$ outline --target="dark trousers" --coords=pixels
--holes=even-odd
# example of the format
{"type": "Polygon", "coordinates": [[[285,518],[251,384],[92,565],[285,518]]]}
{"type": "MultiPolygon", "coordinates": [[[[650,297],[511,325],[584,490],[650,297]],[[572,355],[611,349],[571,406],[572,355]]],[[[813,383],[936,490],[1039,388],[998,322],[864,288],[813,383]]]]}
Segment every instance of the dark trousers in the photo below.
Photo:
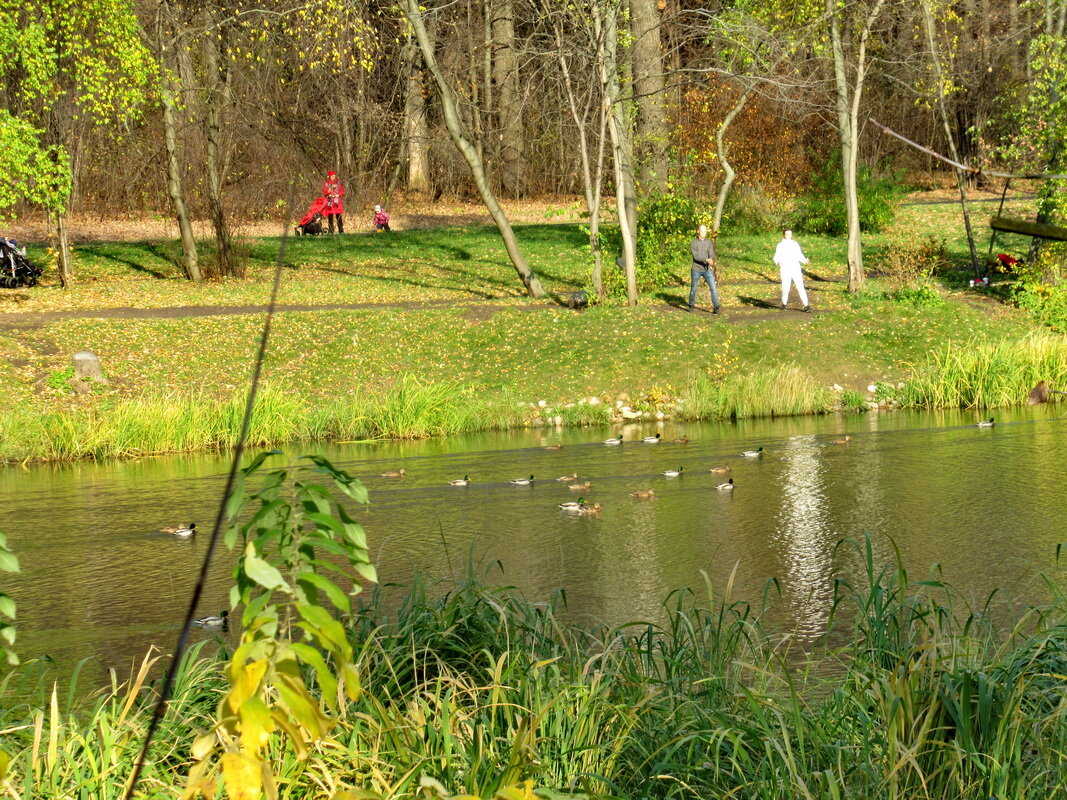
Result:
{"type": "Polygon", "coordinates": [[[330,233],[334,234],[334,221],[336,218],[337,229],[337,233],[344,234],[343,223],[343,214],[330,214],[326,216],[328,223],[330,233]]]}

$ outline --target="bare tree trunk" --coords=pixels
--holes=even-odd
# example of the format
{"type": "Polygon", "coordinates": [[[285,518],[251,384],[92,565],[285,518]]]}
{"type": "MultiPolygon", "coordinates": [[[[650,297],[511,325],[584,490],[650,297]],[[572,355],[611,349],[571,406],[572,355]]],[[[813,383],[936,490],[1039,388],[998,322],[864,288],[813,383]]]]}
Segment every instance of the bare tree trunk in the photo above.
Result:
{"type": "Polygon", "coordinates": [[[228,94],[229,78],[221,62],[217,37],[210,34],[204,37],[204,63],[206,86],[206,99],[208,201],[209,211],[215,233],[217,252],[217,261],[220,274],[227,276],[237,276],[237,266],[228,223],[225,215],[220,164],[221,114],[228,94]]]}
{"type": "Polygon", "coordinates": [[[664,64],[660,18],[656,0],[630,0],[632,44],[631,57],[634,93],[637,107],[635,148],[639,179],[643,192],[661,192],[667,188],[669,164],[668,156],[669,136],[665,111],[664,64]]]}
{"type": "Polygon", "coordinates": [[[482,163],[474,146],[463,134],[451,88],[438,67],[433,48],[430,42],[417,0],[404,0],[404,12],[414,31],[426,66],[436,84],[447,129],[454,143],[466,161],[472,176],[486,206],[495,221],[510,258],[529,295],[535,298],[540,298],[546,295],[539,279],[529,266],[522,252],[506,215],[489,186],[482,163]]]}
{"type": "Polygon", "coordinates": [[[184,196],[178,152],[172,78],[164,77],[164,85],[161,92],[165,145],[167,153],[167,189],[173,205],[179,228],[183,252],[182,266],[186,277],[194,282],[203,279],[198,262],[198,257],[195,239],[184,196]]]}
{"type": "Polygon", "coordinates": [[[56,209],[55,214],[57,263],[60,281],[63,288],[69,288],[73,282],[70,262],[69,243],[66,225],[66,211],[56,209]]]}
{"type": "Polygon", "coordinates": [[[409,34],[403,52],[404,71],[407,79],[405,83],[404,130],[407,158],[407,187],[409,191],[424,195],[429,192],[429,133],[426,116],[426,104],[424,80],[424,72],[419,61],[418,47],[409,34]]]}
{"type": "Polygon", "coordinates": [[[525,156],[519,85],[518,62],[515,51],[514,14],[513,0],[495,0],[491,27],[493,40],[493,65],[502,170],[501,182],[504,193],[516,197],[525,194],[524,160],[525,156]]]}
{"type": "MultiPolygon", "coordinates": [[[[183,252],[182,267],[187,279],[198,282],[202,277],[198,262],[197,248],[185,199],[180,166],[175,98],[179,91],[180,84],[173,71],[172,47],[169,43],[163,16],[171,13],[170,2],[162,2],[158,8],[157,27],[156,32],[162,70],[160,95],[163,113],[164,142],[167,155],[167,191],[171,199],[179,229],[183,252]]],[[[181,44],[176,38],[174,44],[181,44]]]]}
{"type": "MultiPolygon", "coordinates": [[[[959,164],[960,159],[950,121],[944,94],[944,82],[941,61],[937,43],[933,14],[930,8],[929,0],[921,0],[925,31],[930,55],[935,71],[938,107],[952,159],[959,164]]],[[[973,269],[976,277],[980,277],[981,273],[971,221],[966,189],[967,178],[963,170],[955,167],[955,172],[973,269]]]]}
{"type": "Polygon", "coordinates": [[[622,238],[624,267],[627,287],[627,304],[635,307],[638,303],[636,276],[636,217],[632,191],[633,173],[628,122],[622,99],[617,57],[617,20],[618,8],[613,0],[597,0],[594,4],[594,25],[597,44],[597,61],[603,101],[612,143],[616,187],[617,211],[622,238]]]}
{"type": "Polygon", "coordinates": [[[755,87],[753,82],[744,91],[723,120],[716,133],[716,152],[718,160],[724,172],[724,178],[719,188],[713,220],[713,230],[716,235],[719,231],[726,201],[736,176],[736,172],[727,158],[727,147],[725,141],[725,134],[731,124],[738,115],[742,111],[755,87]]]}
{"type": "MultiPolygon", "coordinates": [[[[579,150],[582,169],[583,188],[589,217],[589,240],[593,261],[592,280],[594,292],[601,302],[607,297],[602,277],[602,252],[599,228],[600,224],[601,193],[605,150],[607,115],[603,103],[599,103],[599,128],[595,169],[589,151],[587,114],[583,114],[579,109],[574,86],[568,63],[563,51],[561,24],[557,20],[554,26],[557,47],[557,55],[563,78],[569,109],[579,133],[579,150]]],[[[586,105],[587,112],[590,104],[586,105]]]]}
{"type": "Polygon", "coordinates": [[[866,46],[873,25],[880,13],[885,0],[875,0],[865,18],[860,32],[851,84],[849,78],[845,47],[842,15],[849,13],[847,8],[837,8],[836,0],[826,0],[826,10],[829,17],[839,139],[841,148],[842,168],[848,235],[847,253],[848,275],[848,292],[858,292],[865,282],[862,253],[857,180],[858,169],[859,109],[867,67],[866,60],[866,46]]]}

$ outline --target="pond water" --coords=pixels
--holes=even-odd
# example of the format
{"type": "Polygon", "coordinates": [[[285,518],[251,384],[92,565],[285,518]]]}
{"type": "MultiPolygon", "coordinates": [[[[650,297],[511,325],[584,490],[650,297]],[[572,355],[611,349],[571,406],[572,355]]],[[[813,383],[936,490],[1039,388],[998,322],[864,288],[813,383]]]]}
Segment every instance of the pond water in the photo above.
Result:
{"type": "MultiPolygon", "coordinates": [[[[994,588],[1019,605],[1044,602],[1048,597],[1041,573],[1064,585],[1067,567],[1056,559],[1057,544],[1067,541],[1067,461],[1067,421],[1055,406],[999,411],[995,429],[977,429],[973,413],[897,413],[627,428],[623,446],[605,446],[608,429],[532,430],[423,441],[293,448],[275,464],[292,463],[303,450],[315,450],[362,479],[370,490],[371,506],[359,512],[382,581],[407,583],[417,570],[432,576],[463,575],[470,563],[492,583],[515,585],[536,600],[565,589],[569,615],[618,623],[660,617],[661,602],[676,588],[704,586],[703,574],[722,592],[733,574],[732,597],[758,603],[770,578],[780,580],[779,624],[803,637],[816,635],[826,626],[835,575],[857,575],[862,561],[853,550],[834,550],[839,540],[872,534],[882,565],[892,562],[894,542],[914,580],[924,578],[936,563],[963,600],[980,605],[994,588]],[[567,515],[556,506],[578,494],[554,478],[574,473],[593,484],[583,495],[604,505],[598,517],[567,515]],[[664,435],[659,445],[631,440],[658,430],[664,435]],[[654,489],[654,499],[632,499],[630,491],[654,489]],[[730,476],[736,481],[733,493],[713,489],[730,476]],[[761,458],[743,458],[740,451],[763,446],[761,458]],[[531,486],[513,486],[508,480],[535,475],[531,486]],[[452,488],[447,481],[466,475],[472,485],[452,488]],[[381,478],[382,471],[403,468],[404,478],[381,478]],[[712,474],[709,467],[730,464],[729,475],[712,474]],[[663,477],[660,472],[681,467],[681,477],[663,477]],[[849,444],[832,443],[847,433],[849,444]]],[[[24,660],[49,655],[50,669],[63,676],[83,657],[96,675],[114,666],[122,677],[151,644],[171,650],[208,540],[204,534],[187,541],[156,532],[162,526],[194,521],[209,531],[228,467],[224,457],[183,456],[101,464],[13,467],[0,470],[0,527],[21,560],[22,574],[0,576],[18,606],[18,651],[24,660]]],[[[200,613],[213,615],[226,606],[231,558],[221,550],[200,613]]]]}

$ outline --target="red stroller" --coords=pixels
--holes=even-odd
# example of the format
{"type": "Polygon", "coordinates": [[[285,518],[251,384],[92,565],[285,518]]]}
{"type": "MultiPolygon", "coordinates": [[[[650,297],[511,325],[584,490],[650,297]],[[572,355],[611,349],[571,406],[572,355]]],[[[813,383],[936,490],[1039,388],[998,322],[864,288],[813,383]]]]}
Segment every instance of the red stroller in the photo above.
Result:
{"type": "Polygon", "coordinates": [[[323,211],[325,210],[327,203],[327,198],[322,195],[313,201],[306,213],[297,225],[295,229],[297,235],[318,235],[323,233],[323,228],[321,220],[323,211]]]}

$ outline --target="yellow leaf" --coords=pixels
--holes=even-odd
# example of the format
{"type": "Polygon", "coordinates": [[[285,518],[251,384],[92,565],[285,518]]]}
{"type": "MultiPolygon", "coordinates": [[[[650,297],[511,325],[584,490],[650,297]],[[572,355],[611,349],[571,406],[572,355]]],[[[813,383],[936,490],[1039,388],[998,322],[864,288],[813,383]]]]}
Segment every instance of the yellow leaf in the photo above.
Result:
{"type": "Polygon", "coordinates": [[[239,709],[240,721],[240,737],[243,748],[257,754],[268,744],[271,734],[275,728],[270,711],[265,703],[258,698],[254,697],[245,701],[239,709]]]}
{"type": "Polygon", "coordinates": [[[242,753],[225,753],[222,758],[223,777],[229,800],[260,800],[263,788],[261,766],[259,760],[242,753]]]}

